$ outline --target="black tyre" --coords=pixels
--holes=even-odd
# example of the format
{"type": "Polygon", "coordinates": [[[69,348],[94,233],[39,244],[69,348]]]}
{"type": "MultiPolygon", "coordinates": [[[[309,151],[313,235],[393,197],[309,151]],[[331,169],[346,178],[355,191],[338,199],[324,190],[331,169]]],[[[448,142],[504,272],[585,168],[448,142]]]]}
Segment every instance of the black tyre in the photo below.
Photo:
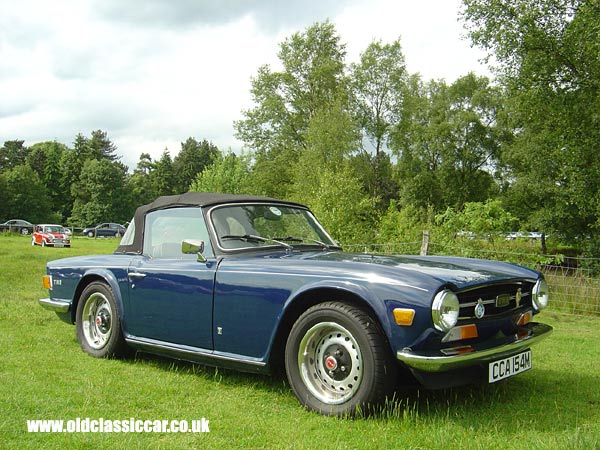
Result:
{"type": "Polygon", "coordinates": [[[29,230],[26,228],[22,228],[21,230],[21,234],[23,235],[27,235],[29,234],[29,230]]]}
{"type": "Polygon", "coordinates": [[[106,358],[124,356],[128,353],[128,348],[123,337],[119,315],[113,293],[107,284],[100,282],[92,282],[83,291],[78,304],[76,314],[76,332],[79,343],[83,351],[95,357],[106,358]]]}
{"type": "Polygon", "coordinates": [[[383,333],[375,320],[363,310],[347,304],[338,302],[328,302],[313,306],[303,313],[294,325],[288,337],[285,352],[285,362],[287,377],[296,396],[306,408],[328,415],[353,415],[358,411],[368,412],[391,393],[396,384],[397,366],[383,333]]]}
{"type": "Polygon", "coordinates": [[[95,235],[94,231],[89,231],[87,234],[88,237],[91,238],[95,237],[95,235]]]}

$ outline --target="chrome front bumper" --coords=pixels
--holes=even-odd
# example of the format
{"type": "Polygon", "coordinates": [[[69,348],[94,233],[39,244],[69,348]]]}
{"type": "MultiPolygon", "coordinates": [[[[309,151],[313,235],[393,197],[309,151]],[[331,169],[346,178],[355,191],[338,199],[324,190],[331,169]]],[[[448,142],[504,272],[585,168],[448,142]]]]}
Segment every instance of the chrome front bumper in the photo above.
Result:
{"type": "Polygon", "coordinates": [[[66,313],[70,310],[71,302],[52,299],[50,298],[39,299],[39,304],[46,309],[52,311],[59,313],[66,313]]]}
{"type": "Polygon", "coordinates": [[[512,355],[528,348],[549,336],[553,330],[551,326],[540,323],[530,323],[520,329],[519,333],[502,338],[493,339],[468,346],[464,346],[439,350],[432,350],[416,351],[406,348],[397,352],[397,359],[411,368],[427,372],[441,372],[477,364],[486,363],[512,355]]]}

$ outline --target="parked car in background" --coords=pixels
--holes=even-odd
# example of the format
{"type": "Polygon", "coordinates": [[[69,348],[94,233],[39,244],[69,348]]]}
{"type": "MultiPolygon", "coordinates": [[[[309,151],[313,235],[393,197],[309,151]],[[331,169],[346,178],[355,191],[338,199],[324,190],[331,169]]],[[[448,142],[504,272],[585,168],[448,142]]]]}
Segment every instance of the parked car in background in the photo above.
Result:
{"type": "Polygon", "coordinates": [[[25,220],[19,219],[12,219],[0,224],[0,231],[4,231],[17,232],[23,235],[27,235],[33,232],[33,224],[25,220]]]}
{"type": "MultiPolygon", "coordinates": [[[[273,368],[285,367],[289,383],[299,402],[307,408],[327,415],[344,415],[366,410],[392,396],[398,384],[442,388],[477,382],[496,383],[533,368],[531,347],[551,334],[552,328],[533,319],[548,304],[549,290],[541,272],[506,263],[444,256],[384,256],[344,253],[308,209],[300,204],[262,197],[189,192],[178,196],[160,197],[152,203],[139,208],[113,255],[84,256],[48,262],[43,284],[50,294],[39,303],[75,327],[81,349],[94,357],[124,356],[131,348],[181,359],[253,372],[270,372],[273,368]]],[[[520,384],[515,395],[524,395],[520,384]]]]}
{"type": "Polygon", "coordinates": [[[35,245],[58,247],[71,247],[71,242],[70,237],[63,226],[51,224],[42,224],[40,225],[35,225],[31,243],[33,247],[35,245]]]}
{"type": "Polygon", "coordinates": [[[88,227],[83,230],[83,235],[90,237],[122,237],[125,233],[126,229],[123,225],[116,223],[103,223],[93,227],[88,227]]]}

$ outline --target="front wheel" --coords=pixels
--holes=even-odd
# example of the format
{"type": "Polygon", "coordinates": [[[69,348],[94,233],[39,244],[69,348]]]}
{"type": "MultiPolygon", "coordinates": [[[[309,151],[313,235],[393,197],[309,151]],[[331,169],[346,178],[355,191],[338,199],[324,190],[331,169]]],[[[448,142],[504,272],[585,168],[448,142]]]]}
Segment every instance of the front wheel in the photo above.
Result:
{"type": "Polygon", "coordinates": [[[328,302],[313,306],[300,316],[288,336],[285,353],[286,373],[291,386],[299,401],[308,409],[328,415],[352,415],[359,411],[368,412],[391,392],[396,382],[396,363],[393,359],[386,338],[373,318],[363,310],[347,304],[338,302],[328,302]]]}
{"type": "Polygon", "coordinates": [[[128,348],[122,335],[120,320],[114,296],[109,286],[101,282],[92,282],[83,291],[78,304],[76,314],[76,332],[79,343],[83,351],[95,357],[116,357],[126,355],[128,348]]]}

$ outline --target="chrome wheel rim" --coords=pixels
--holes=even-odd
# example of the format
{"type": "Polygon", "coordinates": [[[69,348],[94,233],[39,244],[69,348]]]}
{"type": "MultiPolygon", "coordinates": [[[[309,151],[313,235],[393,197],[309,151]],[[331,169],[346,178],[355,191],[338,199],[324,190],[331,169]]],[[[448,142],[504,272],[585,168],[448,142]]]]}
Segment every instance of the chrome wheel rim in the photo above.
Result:
{"type": "Polygon", "coordinates": [[[298,357],[298,364],[302,380],[310,392],[321,402],[332,405],[344,403],[354,396],[360,386],[362,379],[362,356],[360,348],[351,333],[339,324],[332,322],[324,322],[315,325],[307,331],[299,346],[298,357]]]}
{"type": "Polygon", "coordinates": [[[110,338],[112,331],[112,310],[109,301],[103,294],[96,292],[87,299],[83,309],[82,318],[82,328],[85,339],[88,345],[92,348],[97,350],[103,348],[107,343],[110,338]]]}

